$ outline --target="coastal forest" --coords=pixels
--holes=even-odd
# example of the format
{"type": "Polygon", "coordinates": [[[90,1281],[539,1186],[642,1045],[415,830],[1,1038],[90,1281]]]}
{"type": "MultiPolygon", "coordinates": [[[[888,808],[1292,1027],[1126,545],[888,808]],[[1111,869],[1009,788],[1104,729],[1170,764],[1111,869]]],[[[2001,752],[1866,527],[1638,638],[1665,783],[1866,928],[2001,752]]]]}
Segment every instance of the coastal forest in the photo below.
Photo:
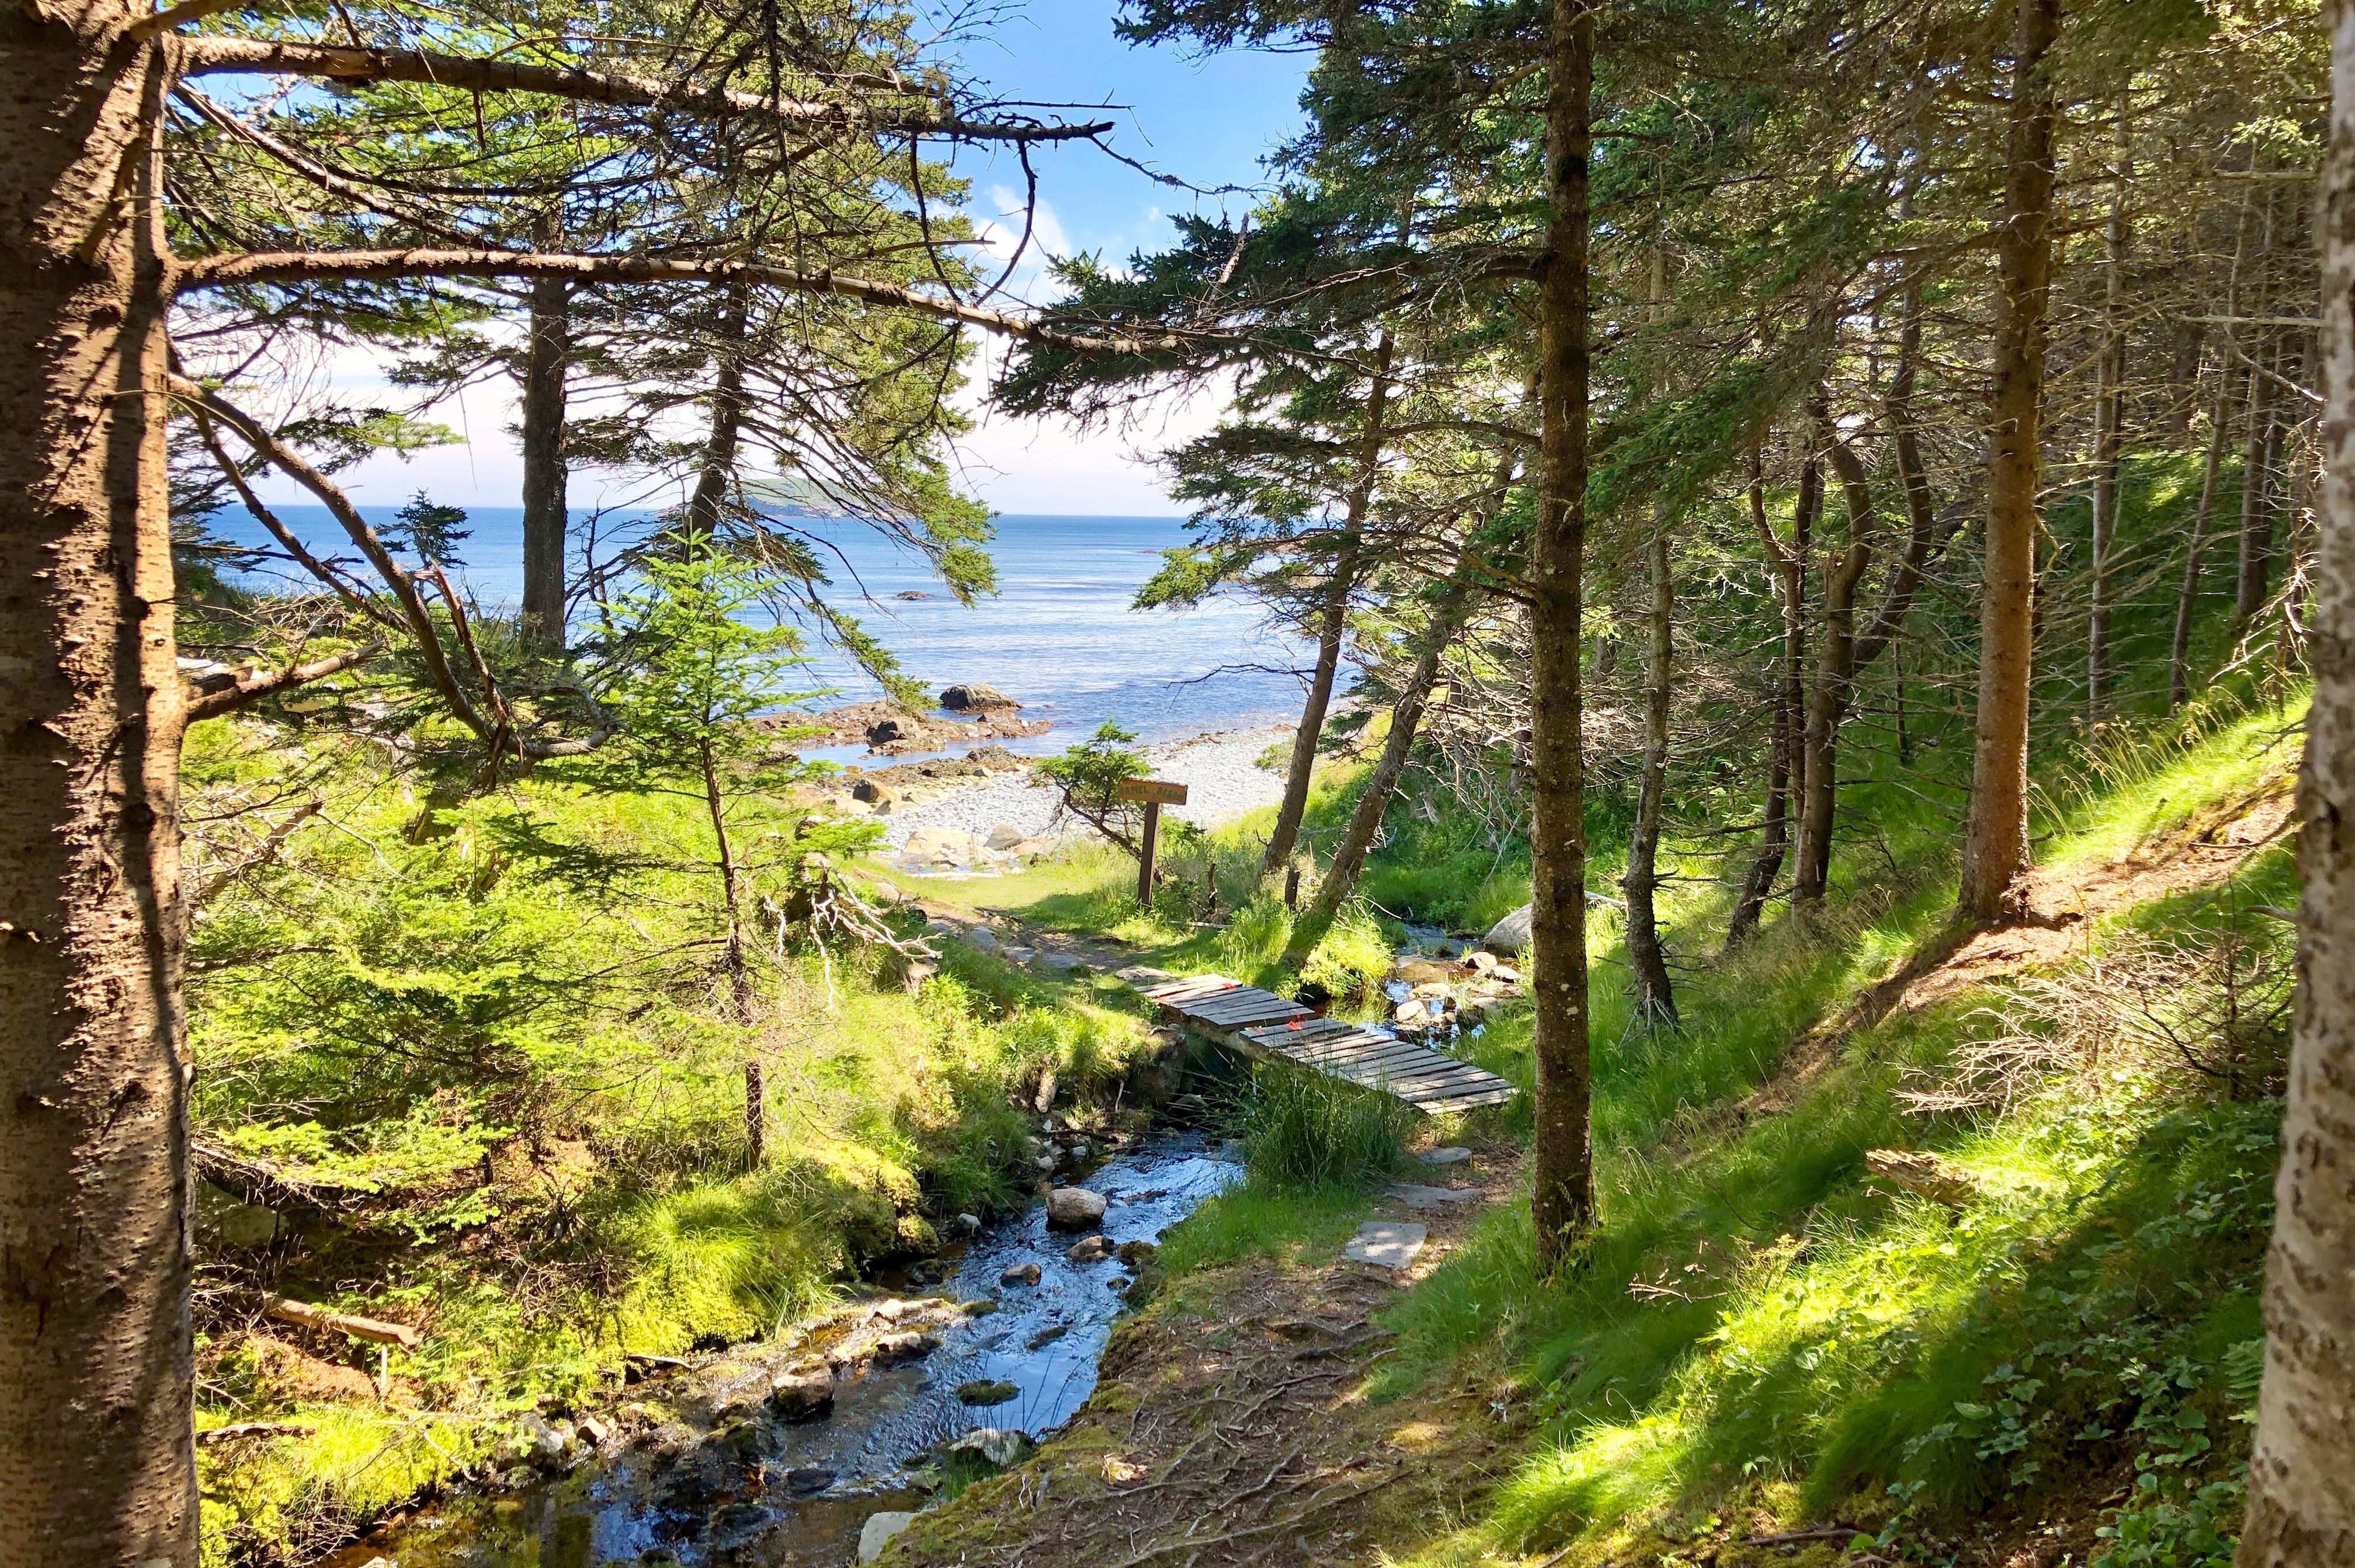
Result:
{"type": "Polygon", "coordinates": [[[1053,47],[1005,9],[826,0],[8,0],[0,14],[0,1568],[579,1568],[615,1563],[1125,1568],[2342,1568],[2355,1562],[2355,7],[2229,0],[1117,0],[1096,16],[1135,59],[1300,60],[1298,113],[1251,186],[1214,185],[1139,143],[1121,102],[1039,103],[992,86],[987,51],[1053,47]],[[1240,608],[1281,652],[1282,723],[1194,740],[1071,713],[984,664],[943,673],[903,644],[912,615],[980,616],[1033,571],[960,456],[983,414],[1146,443],[1183,520],[1121,592],[1135,645],[1177,650],[1240,608]],[[512,539],[432,485],[378,507],[354,475],[490,432],[449,423],[470,393],[512,410],[522,520],[512,539]],[[1128,252],[1050,252],[1056,180],[1091,159],[1150,176],[1170,220],[1128,252]]]}

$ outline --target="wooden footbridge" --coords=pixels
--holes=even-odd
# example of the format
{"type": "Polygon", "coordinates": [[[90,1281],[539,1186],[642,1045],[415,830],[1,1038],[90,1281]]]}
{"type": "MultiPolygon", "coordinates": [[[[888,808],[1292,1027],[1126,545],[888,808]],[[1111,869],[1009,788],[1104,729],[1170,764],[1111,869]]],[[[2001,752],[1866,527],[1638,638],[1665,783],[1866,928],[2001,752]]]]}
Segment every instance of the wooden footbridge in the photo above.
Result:
{"type": "Polygon", "coordinates": [[[1313,1016],[1308,1008],[1219,975],[1174,977],[1139,967],[1120,976],[1188,1028],[1253,1056],[1273,1056],[1394,1095],[1425,1114],[1444,1114],[1505,1103],[1516,1093],[1512,1084],[1497,1075],[1433,1049],[1369,1027],[1313,1016]]]}

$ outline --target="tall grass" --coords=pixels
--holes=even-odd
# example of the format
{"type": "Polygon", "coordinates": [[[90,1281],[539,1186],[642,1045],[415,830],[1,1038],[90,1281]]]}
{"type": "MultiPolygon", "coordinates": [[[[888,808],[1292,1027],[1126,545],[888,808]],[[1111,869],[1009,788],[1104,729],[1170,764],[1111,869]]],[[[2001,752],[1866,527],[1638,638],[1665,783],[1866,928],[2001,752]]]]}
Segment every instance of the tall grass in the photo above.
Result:
{"type": "Polygon", "coordinates": [[[1415,1114],[1395,1097],[1319,1073],[1271,1062],[1256,1065],[1239,1113],[1239,1135],[1252,1177],[1275,1187],[1316,1189],[1359,1185],[1399,1169],[1405,1161],[1405,1141],[1415,1114]]]}

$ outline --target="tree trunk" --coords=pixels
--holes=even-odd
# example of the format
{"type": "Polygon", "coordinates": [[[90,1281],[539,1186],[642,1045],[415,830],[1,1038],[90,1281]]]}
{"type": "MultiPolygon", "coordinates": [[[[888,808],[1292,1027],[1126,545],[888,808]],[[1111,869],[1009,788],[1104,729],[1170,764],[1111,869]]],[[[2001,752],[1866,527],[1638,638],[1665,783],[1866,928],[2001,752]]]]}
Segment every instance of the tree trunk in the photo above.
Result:
{"type": "Polygon", "coordinates": [[[687,511],[689,535],[704,539],[715,531],[722,519],[736,465],[747,404],[743,381],[743,360],[749,317],[749,287],[740,282],[725,284],[717,335],[715,378],[710,400],[708,432],[687,511]]]}
{"type": "MultiPolygon", "coordinates": [[[[2242,484],[2242,501],[2235,577],[2235,619],[2245,624],[2263,607],[2272,528],[2269,491],[2273,466],[2268,458],[2275,448],[2276,389],[2258,367],[2270,357],[2263,338],[2250,354],[2250,418],[2245,439],[2242,484]]],[[[2268,190],[2261,229],[2257,297],[2253,314],[2265,315],[2273,303],[2273,291],[2268,283],[2275,206],[2268,190]]]]}
{"type": "Polygon", "coordinates": [[[1657,517],[1647,554],[1651,590],[1648,612],[1649,646],[1644,696],[1644,750],[1636,812],[1623,883],[1626,910],[1626,944],[1635,977],[1638,1011],[1646,1022],[1675,1026],[1678,1019],[1657,922],[1657,855],[1667,782],[1673,654],[1674,589],[1665,517],[1657,517]]]}
{"type": "Polygon", "coordinates": [[[1344,522],[1318,622],[1318,656],[1290,756],[1284,792],[1263,861],[1262,879],[1272,876],[1291,859],[1304,816],[1323,723],[1327,717],[1345,639],[1348,610],[1355,585],[1362,529],[1378,478],[1393,354],[1393,335],[1384,328],[1377,342],[1375,372],[1369,394],[1365,426],[1360,440],[1356,480],[1347,498],[1344,522]]]}
{"type": "Polygon", "coordinates": [[[2202,485],[2187,552],[2171,636],[2169,668],[2169,708],[2171,712],[2188,698],[2188,663],[2190,644],[2226,437],[2231,375],[2220,367],[2212,412],[2211,434],[2203,469],[2202,485]]]}
{"type": "Polygon", "coordinates": [[[1828,556],[1824,563],[1823,628],[1815,682],[1807,699],[1798,761],[1799,806],[1792,896],[1795,909],[1819,906],[1828,890],[1832,831],[1837,796],[1837,740],[1847,713],[1855,667],[1854,607],[1857,591],[1871,559],[1869,542],[1871,506],[1861,462],[1828,424],[1828,451],[1842,485],[1848,515],[1848,548],[1838,556],[1828,556]]]}
{"type": "Polygon", "coordinates": [[[1446,649],[1463,622],[1468,604],[1468,586],[1459,576],[1445,590],[1418,643],[1416,660],[1393,705],[1390,730],[1381,752],[1359,799],[1310,909],[1295,923],[1284,959],[1286,964],[1297,968],[1329,927],[1359,879],[1409,758],[1446,649]]]}
{"type": "Polygon", "coordinates": [[[523,517],[521,632],[527,647],[543,656],[561,656],[565,640],[567,514],[567,468],[564,452],[567,369],[570,355],[569,283],[553,278],[535,281],[530,292],[528,337],[522,383],[521,421],[523,517]]]}
{"type": "Polygon", "coordinates": [[[2355,1189],[2348,1176],[2355,1168],[2355,322],[2349,297],[2355,287],[2355,5],[2333,0],[2324,8],[2332,36],[2334,96],[2321,194],[2325,468],[2310,623],[2315,682],[2300,786],[2300,977],[2265,1293],[2267,1350],[2250,1470],[2248,1507],[2237,1562],[2244,1568],[2324,1568],[2355,1561],[2355,1189]]]}
{"type": "Polygon", "coordinates": [[[2111,674],[2111,571],[2117,527],[2123,447],[2122,391],[2126,369],[2124,266],[2128,236],[2126,204],[2131,165],[2131,123],[2128,106],[2122,101],[2115,123],[2112,201],[2105,231],[2105,301],[2096,408],[2087,661],[2087,722],[2097,723],[2105,717],[2111,674]]]}
{"type": "Polygon", "coordinates": [[[2016,886],[2029,867],[2027,763],[2035,601],[2035,566],[2047,313],[2052,261],[2051,230],[2056,101],[2047,65],[2060,23],[2059,0],[2019,0],[2015,10],[2012,91],[2009,117],[2007,182],[1997,240],[2000,296],[1997,314],[1980,653],[1972,782],[1958,897],[1958,912],[1974,920],[1994,920],[2017,900],[2016,886]]]}
{"type": "Polygon", "coordinates": [[[1551,0],[1547,59],[1546,191],[1550,205],[1543,270],[1539,287],[1540,495],[1532,553],[1531,631],[1532,917],[1535,1088],[1532,1204],[1539,1266],[1549,1274],[1564,1267],[1594,1219],[1589,1119],[1590,1059],[1585,914],[1581,645],[1589,379],[1588,240],[1593,25],[1590,0],[1551,0]]]}
{"type": "Polygon", "coordinates": [[[1725,951],[1731,952],[1755,929],[1786,853],[1789,834],[1790,795],[1804,707],[1806,562],[1810,552],[1814,515],[1820,507],[1822,490],[1819,466],[1811,458],[1802,470],[1794,520],[1794,539],[1787,550],[1774,536],[1765,516],[1762,479],[1754,474],[1749,495],[1753,525],[1775,575],[1784,624],[1783,649],[1774,710],[1769,773],[1760,846],[1745,875],[1729,925],[1725,951]]]}
{"type": "Polygon", "coordinates": [[[2244,623],[2255,615],[2264,603],[2271,528],[2269,454],[2274,446],[2274,389],[2269,379],[2253,368],[2250,376],[2250,411],[2244,448],[2235,575],[2235,618],[2244,623]]]}
{"type": "Polygon", "coordinates": [[[176,766],[184,715],[176,657],[165,458],[164,241],[156,140],[165,83],[158,49],[113,38],[144,7],[111,0],[40,7],[10,5],[0,19],[0,131],[9,147],[0,240],[0,400],[12,437],[0,446],[0,1566],[194,1565],[198,1525],[191,1415],[193,1358],[176,766]]]}

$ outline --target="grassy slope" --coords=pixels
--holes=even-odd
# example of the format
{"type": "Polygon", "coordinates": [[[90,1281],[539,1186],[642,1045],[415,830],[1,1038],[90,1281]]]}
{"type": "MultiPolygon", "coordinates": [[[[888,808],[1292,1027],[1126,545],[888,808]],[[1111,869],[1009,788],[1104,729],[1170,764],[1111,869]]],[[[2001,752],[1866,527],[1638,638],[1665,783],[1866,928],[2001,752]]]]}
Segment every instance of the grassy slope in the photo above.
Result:
{"type": "Polygon", "coordinates": [[[873,955],[795,954],[762,977],[763,1014],[751,1032],[713,1016],[709,976],[665,955],[693,925],[692,890],[664,883],[613,890],[559,885],[504,852],[501,827],[516,811],[642,854],[692,836],[694,818],[660,797],[580,799],[551,782],[441,813],[444,833],[415,841],[416,794],[352,752],[209,726],[192,743],[191,771],[200,804],[296,773],[319,790],[340,832],[313,828],[290,842],[284,861],[208,907],[196,941],[204,969],[193,1009],[199,1136],[317,1186],[320,1207],[274,1199],[290,1232],[266,1249],[229,1246],[205,1223],[199,1427],[282,1421],[308,1430],[203,1449],[208,1560],[300,1558],[379,1509],[505,1449],[520,1412],[612,1386],[623,1350],[679,1353],[699,1341],[742,1339],[822,1307],[868,1262],[926,1245],[938,1221],[1028,1200],[1030,1125],[1015,1103],[1052,1062],[1070,1111],[1112,1101],[1130,1063],[1153,1046],[1133,996],[1105,981],[1038,976],[964,949],[914,997],[875,983],[873,955]],[[423,1327],[423,1346],[390,1356],[392,1398],[380,1403],[365,1385],[374,1349],[250,1319],[261,1289],[423,1327]],[[767,1063],[774,1157],[759,1174],[741,1169],[741,1061],[753,1052],[767,1063]]]}
{"type": "MultiPolygon", "coordinates": [[[[1596,930],[1596,1104],[1601,1225],[1573,1281],[1534,1281],[1526,1205],[1492,1213],[1474,1240],[1389,1314],[1404,1349],[1369,1392],[1382,1400],[1473,1374],[1516,1376],[1546,1413],[1540,1435],[1465,1526],[1432,1541],[1416,1560],[1438,1567],[1566,1551],[1565,1563],[1619,1562],[1716,1549],[1720,1564],[1794,1558],[1740,1538],[1830,1517],[1880,1530],[1887,1554],[1936,1560],[1994,1516],[2021,1534],[2049,1512],[2078,1552],[2117,1551],[2119,1563],[2222,1562],[2255,1371],[2257,1281],[2278,1105],[2222,1096],[2169,1059],[2144,1051],[2067,1064],[2005,1108],[1932,1115],[1908,1111],[1900,1092],[1945,1075],[1959,1046],[1996,1032],[1995,1007],[2049,1032],[2032,985],[1978,986],[1852,1035],[1824,1072],[1753,1103],[1792,1042],[1938,932],[1952,897],[1948,821],[1904,788],[1867,784],[1843,795],[1849,834],[1826,919],[1776,924],[1743,953],[1684,976],[1682,1032],[1632,1032],[1610,927],[1596,930]],[[1977,1187],[1958,1210],[1867,1181],[1864,1153],[1888,1147],[1934,1150],[1977,1187]],[[2099,1499],[2132,1488],[2117,1540],[2091,1541],[2099,1499]]],[[[2295,704],[2184,741],[2099,748],[2047,792],[2046,866],[2095,866],[2283,779],[2295,704]]],[[[2269,912],[2296,900],[2286,848],[2257,851],[2230,879],[2132,908],[2098,923],[2058,982],[2155,935],[2200,949],[2235,940],[2278,955],[2286,930],[2269,912]]],[[[1333,1245],[1355,1211],[1346,1193],[1289,1195],[1256,1183],[1209,1207],[1172,1235],[1166,1260],[1177,1270],[1333,1245]]],[[[1283,912],[1260,903],[1215,933],[1125,924],[1171,964],[1270,977],[1283,912]]],[[[1414,866],[1433,835],[1411,832],[1377,865],[1373,887],[1473,891],[1390,905],[1472,926],[1515,870],[1469,878],[1470,845],[1445,875],[1414,866]]],[[[1121,909],[1118,887],[1071,868],[1026,912],[1077,923],[1121,909]]],[[[1703,953],[1722,923],[1721,894],[1697,880],[1671,913],[1680,952],[1703,953]]],[[[1471,1053],[1526,1084],[1528,1020],[1507,1015],[1471,1053]]],[[[1525,1104],[1439,1134],[1511,1138],[1526,1131],[1525,1104]]],[[[1798,1561],[1838,1558],[1836,1543],[1801,1543],[1798,1561]]]]}

